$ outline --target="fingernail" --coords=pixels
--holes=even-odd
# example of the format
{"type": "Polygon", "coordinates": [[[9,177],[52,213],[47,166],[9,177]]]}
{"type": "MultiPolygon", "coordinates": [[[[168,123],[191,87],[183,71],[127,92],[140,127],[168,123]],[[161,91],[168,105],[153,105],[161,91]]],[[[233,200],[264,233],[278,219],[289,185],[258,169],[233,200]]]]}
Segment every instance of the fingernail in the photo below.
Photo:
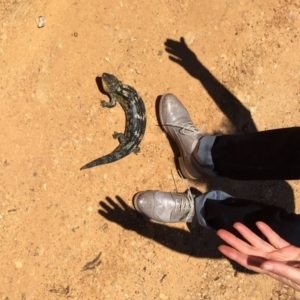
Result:
{"type": "Polygon", "coordinates": [[[269,264],[267,263],[262,266],[262,267],[264,270],[271,271],[275,268],[274,267],[272,264],[269,264]]]}

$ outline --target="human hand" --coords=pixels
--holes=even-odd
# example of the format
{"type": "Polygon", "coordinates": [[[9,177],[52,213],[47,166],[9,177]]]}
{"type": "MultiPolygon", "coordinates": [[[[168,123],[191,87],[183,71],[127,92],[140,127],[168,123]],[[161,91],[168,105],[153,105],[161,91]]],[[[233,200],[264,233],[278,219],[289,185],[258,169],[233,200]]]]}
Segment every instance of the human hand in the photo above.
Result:
{"type": "Polygon", "coordinates": [[[268,225],[262,222],[257,222],[256,225],[268,240],[268,242],[263,240],[255,234],[248,228],[244,225],[240,223],[235,223],[233,227],[249,242],[249,244],[227,231],[222,229],[217,231],[217,235],[231,246],[223,245],[219,246],[219,251],[226,256],[231,259],[250,270],[263,274],[266,274],[291,287],[300,292],[300,248],[291,245],[274,232],[268,225]]]}
{"type": "Polygon", "coordinates": [[[106,197],[106,201],[100,201],[99,206],[101,207],[98,211],[100,215],[104,217],[108,220],[116,223],[128,230],[139,231],[142,226],[146,222],[137,211],[133,209],[120,197],[116,195],[116,202],[110,197],[106,197]]]}
{"type": "Polygon", "coordinates": [[[186,69],[187,72],[194,77],[198,78],[198,72],[201,65],[194,52],[190,50],[185,41],[183,37],[182,38],[181,36],[180,41],[170,40],[172,39],[167,39],[165,43],[165,50],[170,54],[169,59],[186,69]]]}

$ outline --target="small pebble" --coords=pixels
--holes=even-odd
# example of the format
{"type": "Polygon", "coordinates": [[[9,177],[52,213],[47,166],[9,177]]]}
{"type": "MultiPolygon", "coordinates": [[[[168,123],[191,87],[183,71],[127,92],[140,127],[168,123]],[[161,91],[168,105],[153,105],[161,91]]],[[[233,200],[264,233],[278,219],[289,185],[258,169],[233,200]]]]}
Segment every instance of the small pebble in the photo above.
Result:
{"type": "Polygon", "coordinates": [[[186,33],[184,37],[186,44],[190,46],[194,42],[195,38],[195,33],[191,31],[190,31],[186,33]]]}
{"type": "Polygon", "coordinates": [[[36,17],[36,21],[38,28],[41,28],[45,26],[46,22],[46,21],[45,17],[41,16],[40,15],[37,19],[36,17]]]}
{"type": "Polygon", "coordinates": [[[23,263],[20,261],[15,261],[15,265],[17,269],[21,269],[23,267],[23,263]]]}
{"type": "Polygon", "coordinates": [[[168,299],[169,297],[166,295],[162,293],[159,294],[159,299],[164,300],[168,299]]]}
{"type": "Polygon", "coordinates": [[[101,227],[103,231],[107,231],[108,229],[108,224],[106,223],[104,223],[101,227]]]}

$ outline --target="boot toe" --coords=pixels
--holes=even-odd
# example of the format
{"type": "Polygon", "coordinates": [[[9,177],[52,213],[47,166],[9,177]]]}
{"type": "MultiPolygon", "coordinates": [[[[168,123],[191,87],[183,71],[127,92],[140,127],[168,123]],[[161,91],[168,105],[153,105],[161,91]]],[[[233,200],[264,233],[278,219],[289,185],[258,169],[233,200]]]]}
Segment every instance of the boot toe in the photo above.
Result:
{"type": "Polygon", "coordinates": [[[163,125],[169,123],[176,123],[178,119],[184,118],[188,118],[189,120],[189,116],[186,110],[180,101],[174,94],[168,93],[163,95],[160,101],[160,110],[159,108],[160,116],[160,120],[162,124],[163,125]]]}
{"type": "Polygon", "coordinates": [[[133,203],[136,210],[146,217],[150,219],[153,217],[153,192],[145,191],[147,192],[141,192],[136,194],[134,197],[133,203]]]}

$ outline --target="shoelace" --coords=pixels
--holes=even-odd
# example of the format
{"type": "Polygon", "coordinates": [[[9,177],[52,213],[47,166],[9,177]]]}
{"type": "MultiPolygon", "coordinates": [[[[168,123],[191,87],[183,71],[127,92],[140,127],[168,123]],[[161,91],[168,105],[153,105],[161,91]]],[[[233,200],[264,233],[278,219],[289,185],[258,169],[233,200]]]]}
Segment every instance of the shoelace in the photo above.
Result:
{"type": "Polygon", "coordinates": [[[186,198],[182,198],[181,197],[180,202],[176,201],[175,206],[175,210],[179,210],[180,212],[184,211],[188,211],[188,213],[184,221],[187,222],[190,218],[194,216],[194,198],[189,188],[187,194],[187,200],[186,198]]]}
{"type": "Polygon", "coordinates": [[[179,132],[184,135],[195,135],[199,134],[203,135],[204,127],[205,125],[203,124],[200,129],[197,129],[193,123],[191,122],[185,122],[187,123],[176,124],[170,123],[166,123],[167,126],[171,126],[180,128],[179,132]]]}

